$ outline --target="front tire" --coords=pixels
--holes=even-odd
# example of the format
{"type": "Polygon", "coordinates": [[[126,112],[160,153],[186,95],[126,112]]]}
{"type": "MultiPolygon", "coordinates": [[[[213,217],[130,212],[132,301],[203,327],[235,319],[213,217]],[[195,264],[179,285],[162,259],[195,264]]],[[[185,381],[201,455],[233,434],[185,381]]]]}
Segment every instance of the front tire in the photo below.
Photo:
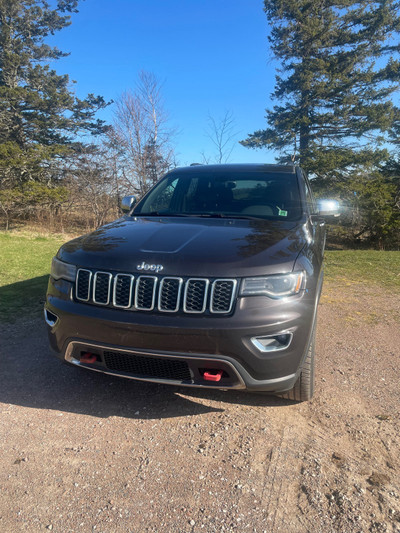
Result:
{"type": "Polygon", "coordinates": [[[298,402],[309,401],[313,397],[315,380],[315,337],[316,327],[314,325],[310,343],[306,357],[300,374],[293,388],[287,392],[279,394],[280,397],[298,402]]]}

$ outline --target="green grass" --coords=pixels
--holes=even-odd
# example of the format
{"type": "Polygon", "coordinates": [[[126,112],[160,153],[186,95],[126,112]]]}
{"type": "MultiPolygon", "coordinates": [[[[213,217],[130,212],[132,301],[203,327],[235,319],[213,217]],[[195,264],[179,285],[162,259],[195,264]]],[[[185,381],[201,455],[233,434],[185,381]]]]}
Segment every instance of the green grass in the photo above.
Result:
{"type": "Polygon", "coordinates": [[[0,321],[13,321],[21,316],[36,315],[42,312],[50,269],[51,260],[62,243],[68,239],[57,236],[46,237],[33,234],[19,234],[0,232],[0,321]]]}
{"type": "MultiPolygon", "coordinates": [[[[42,236],[28,233],[24,234],[0,232],[0,321],[13,321],[21,316],[35,316],[41,313],[45,297],[49,272],[52,258],[61,244],[70,238],[59,236],[42,236]]],[[[400,252],[392,252],[345,250],[347,251],[326,251],[326,280],[331,281],[350,283],[365,282],[400,292],[400,252]]]]}
{"type": "Polygon", "coordinates": [[[349,282],[365,282],[400,292],[400,251],[394,251],[356,250],[344,250],[342,251],[326,251],[325,256],[325,279],[349,282]]]}

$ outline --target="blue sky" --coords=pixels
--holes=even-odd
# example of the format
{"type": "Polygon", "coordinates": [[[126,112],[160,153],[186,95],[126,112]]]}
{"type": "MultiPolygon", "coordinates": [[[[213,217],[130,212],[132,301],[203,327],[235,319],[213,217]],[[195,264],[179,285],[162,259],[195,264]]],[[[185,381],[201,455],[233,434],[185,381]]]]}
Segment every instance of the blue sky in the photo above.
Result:
{"type": "MultiPolygon", "coordinates": [[[[50,42],[71,55],[53,64],[59,74],[67,73],[77,82],[74,89],[80,98],[91,92],[102,95],[108,100],[115,99],[124,91],[135,87],[138,73],[142,70],[153,72],[163,83],[163,96],[172,124],[179,132],[175,139],[177,158],[180,165],[201,161],[201,151],[212,156],[215,151],[205,133],[209,113],[218,120],[228,110],[232,112],[236,122],[237,140],[244,139],[250,133],[265,126],[265,108],[270,105],[269,96],[274,86],[274,65],[270,58],[267,39],[268,29],[262,0],[86,0],[80,4],[79,13],[73,15],[71,26],[57,33],[50,42]]],[[[273,162],[274,155],[265,150],[249,150],[237,144],[231,156],[231,162],[273,162]]],[[[110,121],[112,108],[108,108],[102,117],[110,121]]]]}

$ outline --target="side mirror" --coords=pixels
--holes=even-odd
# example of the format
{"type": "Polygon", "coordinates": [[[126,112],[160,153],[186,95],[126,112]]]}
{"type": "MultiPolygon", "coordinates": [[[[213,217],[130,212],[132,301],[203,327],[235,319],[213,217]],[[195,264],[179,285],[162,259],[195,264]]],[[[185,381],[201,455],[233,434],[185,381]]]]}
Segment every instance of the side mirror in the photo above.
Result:
{"type": "Polygon", "coordinates": [[[134,205],[136,204],[136,197],[134,196],[126,196],[124,197],[123,197],[120,203],[120,207],[123,212],[125,213],[129,213],[134,205]]]}
{"type": "Polygon", "coordinates": [[[324,217],[329,216],[338,217],[340,214],[339,207],[339,203],[337,200],[325,199],[321,199],[317,201],[318,209],[318,215],[324,217]]]}

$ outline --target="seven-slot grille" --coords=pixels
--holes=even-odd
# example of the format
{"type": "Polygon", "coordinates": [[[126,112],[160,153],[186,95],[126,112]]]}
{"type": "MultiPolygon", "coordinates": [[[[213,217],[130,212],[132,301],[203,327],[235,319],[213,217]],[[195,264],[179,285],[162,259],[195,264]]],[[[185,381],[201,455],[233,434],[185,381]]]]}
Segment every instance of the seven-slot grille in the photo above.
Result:
{"type": "Polygon", "coordinates": [[[199,314],[209,311],[214,314],[226,314],[232,311],[234,300],[236,294],[237,280],[233,279],[216,279],[212,281],[202,278],[159,277],[148,275],[141,275],[136,278],[132,274],[119,273],[115,275],[107,272],[99,271],[93,272],[86,269],[79,269],[77,273],[75,295],[77,300],[124,309],[133,309],[143,311],[157,310],[161,312],[172,313],[182,311],[186,313],[199,314]]]}

